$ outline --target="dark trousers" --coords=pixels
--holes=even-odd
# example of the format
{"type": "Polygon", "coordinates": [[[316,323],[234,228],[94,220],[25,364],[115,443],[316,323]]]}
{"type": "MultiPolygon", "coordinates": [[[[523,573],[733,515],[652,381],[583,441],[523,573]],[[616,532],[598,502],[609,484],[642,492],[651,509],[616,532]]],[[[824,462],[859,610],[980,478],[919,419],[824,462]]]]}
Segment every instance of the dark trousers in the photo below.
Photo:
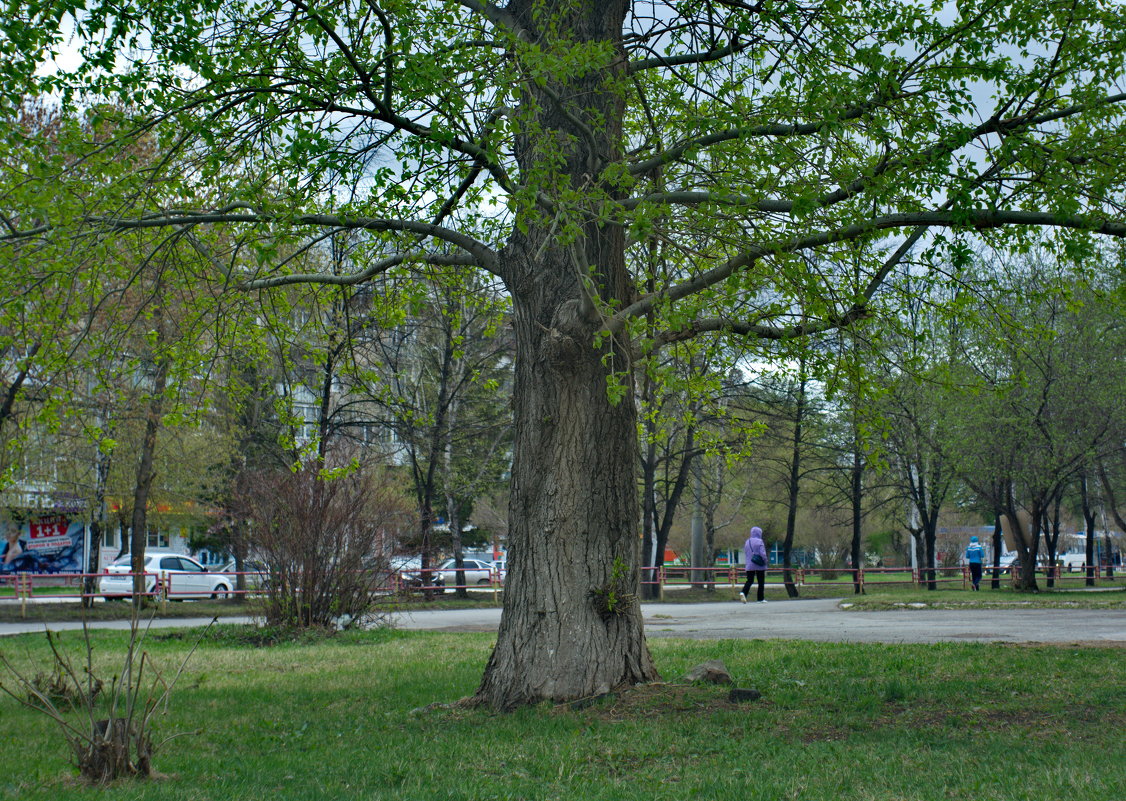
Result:
{"type": "Polygon", "coordinates": [[[742,592],[745,597],[749,597],[751,588],[757,577],[758,585],[757,600],[760,601],[764,600],[765,579],[765,570],[746,571],[747,578],[744,586],[742,592]]]}
{"type": "Polygon", "coordinates": [[[973,588],[977,590],[982,577],[983,568],[982,563],[976,562],[970,562],[969,564],[973,588]]]}

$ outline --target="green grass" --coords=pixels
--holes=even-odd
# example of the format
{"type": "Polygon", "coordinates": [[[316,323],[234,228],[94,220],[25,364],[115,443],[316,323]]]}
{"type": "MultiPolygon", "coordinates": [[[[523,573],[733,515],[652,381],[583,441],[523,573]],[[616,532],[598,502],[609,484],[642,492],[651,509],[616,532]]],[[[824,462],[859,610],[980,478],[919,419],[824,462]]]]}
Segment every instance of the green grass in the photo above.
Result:
{"type": "Polygon", "coordinates": [[[930,591],[919,589],[888,589],[880,587],[867,587],[865,593],[841,599],[842,607],[852,611],[912,608],[932,608],[949,609],[972,608],[998,609],[1019,608],[1055,608],[1126,609],[1126,587],[1090,592],[1065,588],[1046,589],[1036,593],[1018,592],[1008,588],[992,590],[983,583],[982,591],[977,592],[949,589],[930,591]]]}
{"type": "MultiPolygon", "coordinates": [[[[651,641],[650,648],[667,683],[618,694],[578,711],[544,705],[501,716],[484,709],[424,708],[472,694],[494,639],[490,635],[379,631],[256,647],[235,627],[221,627],[201,645],[177,687],[169,712],[158,720],[158,736],[196,729],[200,734],[172,740],[155,759],[163,780],[92,789],[78,784],[51,723],[0,697],[0,752],[8,756],[0,782],[0,799],[35,801],[166,799],[188,800],[399,799],[657,800],[664,799],[973,799],[1103,801],[1119,798],[1124,778],[1126,707],[1122,649],[1009,646],[1001,644],[871,645],[758,641],[651,641]],[[729,704],[724,688],[684,686],[675,681],[693,665],[710,658],[723,659],[740,685],[760,689],[764,699],[745,705],[729,704]]],[[[150,635],[146,647],[162,666],[173,667],[189,645],[183,631],[150,635]]],[[[0,649],[26,666],[46,656],[42,635],[0,640],[0,649]]],[[[96,656],[108,666],[126,640],[123,633],[95,632],[96,656]]],[[[63,642],[77,651],[81,635],[65,632],[63,642]]]]}

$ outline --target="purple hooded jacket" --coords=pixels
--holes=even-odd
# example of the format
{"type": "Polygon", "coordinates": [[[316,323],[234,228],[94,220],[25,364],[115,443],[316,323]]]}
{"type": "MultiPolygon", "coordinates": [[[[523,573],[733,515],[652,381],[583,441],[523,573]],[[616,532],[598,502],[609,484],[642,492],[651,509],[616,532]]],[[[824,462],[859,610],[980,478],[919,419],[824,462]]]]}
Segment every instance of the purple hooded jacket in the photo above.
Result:
{"type": "Polygon", "coordinates": [[[765,571],[767,566],[768,561],[767,554],[764,542],[762,538],[762,532],[761,528],[756,526],[751,528],[750,535],[744,544],[745,568],[748,572],[759,571],[765,571]],[[761,557],[762,565],[756,565],[753,558],[756,554],[761,557]]]}

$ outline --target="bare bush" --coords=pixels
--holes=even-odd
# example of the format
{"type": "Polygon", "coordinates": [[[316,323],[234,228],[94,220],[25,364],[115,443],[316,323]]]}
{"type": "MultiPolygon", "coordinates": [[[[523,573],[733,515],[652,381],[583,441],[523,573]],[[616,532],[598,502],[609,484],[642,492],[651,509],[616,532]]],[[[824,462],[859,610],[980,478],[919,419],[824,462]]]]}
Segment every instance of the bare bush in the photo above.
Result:
{"type": "Polygon", "coordinates": [[[72,753],[81,777],[92,784],[104,784],[120,778],[150,778],[155,775],[152,762],[154,754],[170,737],[158,742],[153,739],[152,720],[157,713],[167,708],[170,693],[196,646],[191,649],[170,679],[154,665],[148,654],[141,649],[144,634],[134,614],[120,673],[107,683],[94,674],[93,647],[84,624],[85,651],[81,666],[76,668],[71,658],[60,649],[56,634],[48,630],[46,634],[51,654],[49,672],[26,676],[5,656],[0,653],[0,662],[15,682],[12,687],[0,682],[0,689],[25,706],[43,714],[55,721],[72,753]]]}
{"type": "Polygon", "coordinates": [[[353,468],[330,475],[315,467],[306,467],[295,472],[279,471],[243,474],[235,493],[236,512],[248,522],[248,546],[255,556],[265,562],[270,572],[263,588],[265,595],[264,612],[267,624],[303,627],[341,627],[373,616],[377,601],[390,587],[389,557],[396,533],[408,515],[404,497],[385,472],[353,468]]]}

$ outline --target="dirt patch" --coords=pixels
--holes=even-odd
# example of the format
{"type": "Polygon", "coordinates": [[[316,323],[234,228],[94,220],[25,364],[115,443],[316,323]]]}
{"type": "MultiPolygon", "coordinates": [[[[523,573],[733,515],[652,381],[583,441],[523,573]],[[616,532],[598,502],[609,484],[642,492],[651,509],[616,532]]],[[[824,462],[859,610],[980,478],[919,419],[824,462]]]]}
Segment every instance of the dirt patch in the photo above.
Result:
{"type": "Polygon", "coordinates": [[[997,643],[1008,647],[1027,648],[1047,648],[1051,647],[1058,648],[1099,648],[1126,649],[1126,640],[1080,640],[1067,642],[1033,642],[997,643]]]}
{"type": "Polygon", "coordinates": [[[647,719],[687,713],[702,714],[713,712],[746,709],[770,703],[763,699],[749,702],[737,703],[728,700],[729,686],[720,687],[690,684],[656,682],[649,684],[638,685],[596,697],[557,705],[552,712],[556,714],[582,714],[605,721],[647,719]]]}

